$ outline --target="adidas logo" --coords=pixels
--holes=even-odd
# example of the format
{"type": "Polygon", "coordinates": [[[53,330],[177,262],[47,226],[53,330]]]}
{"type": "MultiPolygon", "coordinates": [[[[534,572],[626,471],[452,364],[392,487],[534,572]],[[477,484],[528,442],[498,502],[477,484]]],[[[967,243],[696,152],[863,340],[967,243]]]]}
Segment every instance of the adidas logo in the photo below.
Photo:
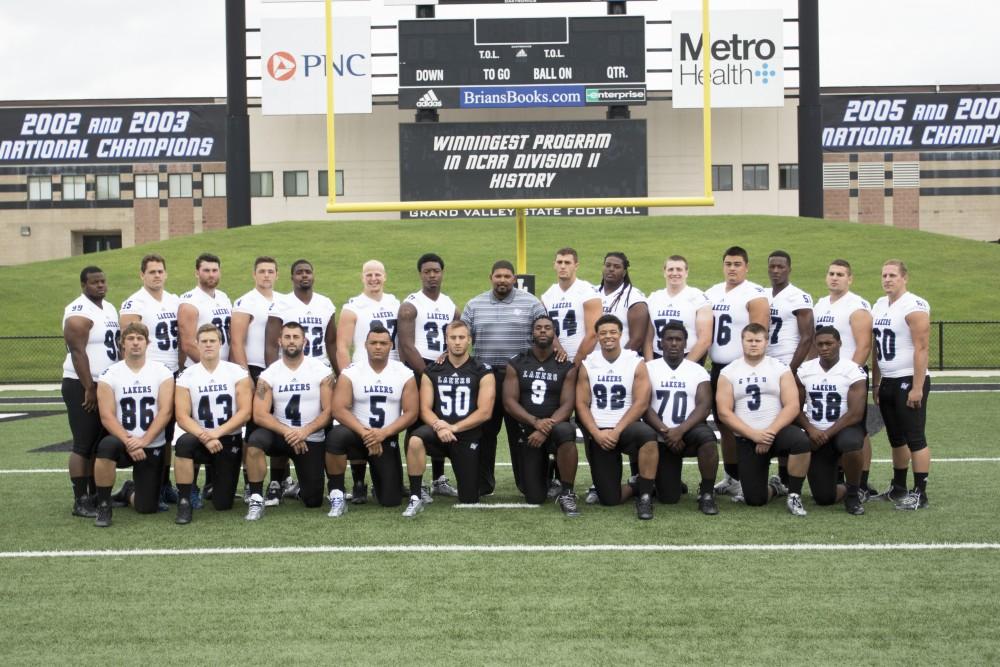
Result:
{"type": "Polygon", "coordinates": [[[526,58],[528,55],[524,49],[522,48],[517,51],[515,55],[516,58],[526,58]]]}
{"type": "Polygon", "coordinates": [[[432,89],[426,92],[416,103],[416,108],[438,108],[443,106],[441,101],[432,89]]]}

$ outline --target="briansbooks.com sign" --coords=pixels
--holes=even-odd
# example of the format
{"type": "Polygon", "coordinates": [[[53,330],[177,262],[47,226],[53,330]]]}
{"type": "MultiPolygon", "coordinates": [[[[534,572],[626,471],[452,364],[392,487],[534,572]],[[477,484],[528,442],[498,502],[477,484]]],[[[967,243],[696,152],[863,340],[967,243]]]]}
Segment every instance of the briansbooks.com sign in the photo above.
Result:
{"type": "MultiPolygon", "coordinates": [[[[647,195],[646,130],[645,120],[496,123],[417,123],[400,125],[401,201],[483,199],[643,197],[647,195]]],[[[561,209],[543,207],[530,211],[528,215],[643,215],[647,210],[641,207],[577,208],[561,209]]],[[[514,211],[471,210],[465,211],[426,211],[404,212],[404,217],[453,217],[510,216],[514,211]]]]}

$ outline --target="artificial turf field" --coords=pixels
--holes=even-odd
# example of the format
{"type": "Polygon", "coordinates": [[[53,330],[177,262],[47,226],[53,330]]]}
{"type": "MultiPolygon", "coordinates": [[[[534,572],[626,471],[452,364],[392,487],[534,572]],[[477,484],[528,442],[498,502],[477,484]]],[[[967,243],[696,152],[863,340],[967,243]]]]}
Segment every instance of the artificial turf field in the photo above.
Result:
{"type": "MultiPolygon", "coordinates": [[[[819,509],[806,494],[807,518],[791,518],[779,501],[765,508],[749,508],[721,499],[719,517],[700,516],[690,495],[675,507],[657,505],[654,521],[638,522],[630,505],[610,509],[582,506],[583,517],[567,521],[552,504],[532,509],[458,509],[440,498],[412,522],[399,517],[402,508],[354,507],[339,521],[293,502],[269,509],[260,524],[244,523],[241,503],[232,512],[198,511],[190,527],[173,525],[173,511],[148,517],[117,509],[111,529],[97,530],[88,520],[71,517],[65,452],[31,452],[69,438],[62,405],[2,405],[0,412],[53,411],[49,416],[0,422],[0,525],[6,538],[0,563],[1,662],[12,664],[257,663],[289,662],[507,664],[674,663],[888,663],[997,664],[1000,660],[1000,523],[1000,500],[994,490],[1000,459],[997,393],[933,393],[929,402],[928,435],[936,459],[929,483],[930,509],[903,513],[884,503],[868,503],[865,517],[850,517],[838,506],[819,509]]],[[[887,440],[881,433],[874,438],[873,484],[881,488],[890,477],[887,440]]],[[[520,503],[508,466],[498,466],[498,493],[485,503],[520,503]]],[[[585,490],[590,472],[581,465],[576,488],[585,490]]],[[[696,486],[696,467],[685,467],[685,481],[696,486]]],[[[497,461],[509,460],[502,442],[497,461]]]]}

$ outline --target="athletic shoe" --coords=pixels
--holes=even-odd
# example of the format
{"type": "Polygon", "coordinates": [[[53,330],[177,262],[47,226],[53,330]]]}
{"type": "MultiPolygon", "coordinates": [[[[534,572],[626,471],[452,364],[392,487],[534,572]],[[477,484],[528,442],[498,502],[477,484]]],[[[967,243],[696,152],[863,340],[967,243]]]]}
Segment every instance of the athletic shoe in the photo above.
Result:
{"type": "Polygon", "coordinates": [[[356,483],[353,488],[350,502],[357,505],[364,504],[368,502],[368,488],[366,484],[362,483],[356,483]]]}
{"type": "Polygon", "coordinates": [[[846,495],[844,499],[844,506],[847,513],[856,516],[864,515],[865,512],[861,495],[865,491],[861,490],[858,495],[846,495]]]}
{"type": "Polygon", "coordinates": [[[198,486],[193,485],[191,490],[190,501],[193,509],[198,510],[203,509],[204,505],[204,501],[202,497],[201,492],[198,486]]]}
{"type": "Polygon", "coordinates": [[[249,504],[250,496],[251,498],[252,493],[248,484],[244,488],[242,495],[243,500],[244,504],[249,504]]]}
{"type": "Polygon", "coordinates": [[[795,493],[788,493],[786,504],[789,513],[795,516],[806,516],[807,513],[803,506],[800,495],[795,493]]]}
{"type": "MultiPolygon", "coordinates": [[[[431,487],[426,485],[422,485],[420,495],[421,502],[425,505],[429,504],[434,502],[431,487]]],[[[407,490],[402,496],[406,497],[410,494],[407,490]]]]}
{"type": "Polygon", "coordinates": [[[641,520],[649,520],[653,518],[653,507],[651,494],[646,493],[637,497],[635,505],[636,507],[637,517],[641,520]]]}
{"type": "Polygon", "coordinates": [[[330,509],[327,516],[333,518],[338,518],[342,516],[347,512],[348,506],[346,501],[344,492],[338,489],[335,489],[330,491],[329,495],[330,509]]]}
{"type": "Polygon", "coordinates": [[[96,506],[95,525],[97,527],[109,527],[112,522],[112,504],[108,502],[104,502],[96,506]]]}
{"type": "Polygon", "coordinates": [[[286,498],[298,499],[299,493],[299,486],[293,478],[289,476],[281,483],[283,492],[283,497],[286,498]]]}
{"type": "Polygon", "coordinates": [[[780,497],[788,495],[788,488],[781,480],[779,476],[775,475],[770,477],[768,481],[768,485],[774,491],[774,497],[780,497]]]}
{"type": "Polygon", "coordinates": [[[734,503],[742,504],[745,503],[745,499],[741,489],[740,492],[732,497],[731,500],[734,503]]]}
{"type": "Polygon", "coordinates": [[[697,502],[698,504],[698,508],[704,515],[717,515],[719,512],[715,499],[714,493],[706,492],[699,495],[697,502]]]}
{"type": "Polygon", "coordinates": [[[557,480],[550,480],[549,485],[547,491],[547,498],[551,499],[555,499],[559,498],[562,494],[562,484],[557,480]]]}
{"type": "Polygon", "coordinates": [[[248,511],[245,516],[245,520],[250,521],[257,521],[263,517],[265,509],[264,499],[260,494],[256,494],[251,495],[248,511]]]}
{"type": "Polygon", "coordinates": [[[580,513],[577,504],[577,495],[572,491],[565,491],[558,496],[556,501],[560,507],[564,516],[571,518],[579,517],[580,513]]]}
{"type": "Polygon", "coordinates": [[[280,482],[272,480],[269,484],[265,493],[265,501],[264,499],[265,506],[270,507],[279,505],[282,497],[282,490],[280,482]]]}
{"type": "Polygon", "coordinates": [[[727,474],[725,474],[724,479],[715,485],[714,490],[717,495],[730,495],[734,496],[738,495],[742,495],[742,486],[739,480],[735,480],[727,474]]]}
{"type": "Polygon", "coordinates": [[[213,488],[213,484],[209,483],[206,483],[203,488],[203,492],[202,495],[205,500],[211,500],[213,496],[214,489],[213,488]]]}
{"type": "Polygon", "coordinates": [[[92,497],[87,495],[75,499],[71,515],[85,518],[95,518],[97,515],[95,504],[92,497]]]}
{"type": "Polygon", "coordinates": [[[177,504],[179,499],[177,489],[169,483],[162,486],[160,498],[161,503],[173,504],[177,504]]]}
{"type": "Polygon", "coordinates": [[[908,494],[906,488],[890,484],[889,488],[885,491],[874,496],[871,500],[886,501],[897,503],[903,500],[908,494]]]}
{"type": "Polygon", "coordinates": [[[596,491],[596,486],[591,486],[588,490],[584,500],[585,504],[592,505],[599,503],[599,497],[596,491]]]}
{"type": "Polygon", "coordinates": [[[116,507],[127,507],[129,504],[129,498],[134,492],[135,484],[133,480],[126,480],[123,484],[119,491],[111,496],[111,506],[116,507]]]}
{"type": "Polygon", "coordinates": [[[431,495],[438,495],[452,497],[458,497],[458,492],[456,488],[451,485],[449,479],[443,475],[432,481],[431,489],[431,495]]]}
{"type": "Polygon", "coordinates": [[[180,499],[177,503],[177,510],[175,524],[184,525],[191,523],[193,516],[193,511],[190,501],[186,499],[180,499]]]}
{"type": "Polygon", "coordinates": [[[929,506],[927,494],[917,489],[913,489],[902,499],[895,504],[895,509],[900,510],[905,510],[914,511],[920,509],[925,509],[929,506]]]}
{"type": "Polygon", "coordinates": [[[871,499],[880,494],[876,489],[869,484],[867,487],[860,488],[861,492],[860,497],[862,498],[862,502],[867,502],[867,500],[871,499]]]}
{"type": "Polygon", "coordinates": [[[402,516],[406,518],[412,518],[414,517],[423,510],[424,504],[420,498],[414,495],[411,495],[406,509],[403,511],[402,516]]]}

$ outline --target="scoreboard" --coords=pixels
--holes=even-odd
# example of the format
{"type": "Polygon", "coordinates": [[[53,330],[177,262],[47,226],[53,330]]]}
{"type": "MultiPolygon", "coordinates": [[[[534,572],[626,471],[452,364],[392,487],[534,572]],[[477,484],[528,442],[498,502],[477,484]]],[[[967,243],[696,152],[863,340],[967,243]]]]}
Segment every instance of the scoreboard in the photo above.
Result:
{"type": "Polygon", "coordinates": [[[399,22],[399,108],[468,108],[491,106],[584,106],[588,104],[645,104],[645,19],[641,16],[622,15],[589,17],[508,18],[403,20],[399,22]],[[506,90],[516,103],[503,104],[475,103],[506,90]]]}

